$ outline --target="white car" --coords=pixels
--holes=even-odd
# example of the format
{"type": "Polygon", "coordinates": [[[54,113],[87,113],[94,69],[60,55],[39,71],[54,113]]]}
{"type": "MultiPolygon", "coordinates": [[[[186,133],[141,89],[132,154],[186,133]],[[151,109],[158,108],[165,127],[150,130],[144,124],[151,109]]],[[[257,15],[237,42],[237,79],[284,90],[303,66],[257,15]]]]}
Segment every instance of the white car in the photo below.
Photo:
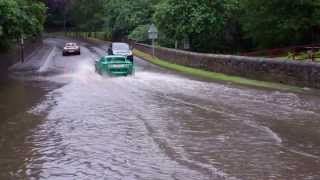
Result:
{"type": "Polygon", "coordinates": [[[66,43],[63,49],[62,55],[64,56],[72,54],[79,55],[81,54],[80,47],[75,43],[66,43]]]}
{"type": "Polygon", "coordinates": [[[126,58],[132,62],[133,62],[133,55],[132,51],[130,47],[127,43],[115,42],[113,43],[111,43],[110,46],[108,50],[108,54],[111,55],[116,55],[125,56],[126,58]]]}

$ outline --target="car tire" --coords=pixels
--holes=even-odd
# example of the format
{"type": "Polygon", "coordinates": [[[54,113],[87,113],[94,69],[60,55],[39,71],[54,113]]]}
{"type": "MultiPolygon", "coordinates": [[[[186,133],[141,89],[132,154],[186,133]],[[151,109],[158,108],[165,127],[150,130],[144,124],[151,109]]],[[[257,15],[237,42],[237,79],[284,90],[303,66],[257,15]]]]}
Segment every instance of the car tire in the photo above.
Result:
{"type": "Polygon", "coordinates": [[[128,56],[127,59],[133,63],[134,59],[133,56],[128,56]]]}
{"type": "Polygon", "coordinates": [[[97,68],[95,68],[96,73],[99,73],[97,74],[102,75],[100,70],[97,68]]]}

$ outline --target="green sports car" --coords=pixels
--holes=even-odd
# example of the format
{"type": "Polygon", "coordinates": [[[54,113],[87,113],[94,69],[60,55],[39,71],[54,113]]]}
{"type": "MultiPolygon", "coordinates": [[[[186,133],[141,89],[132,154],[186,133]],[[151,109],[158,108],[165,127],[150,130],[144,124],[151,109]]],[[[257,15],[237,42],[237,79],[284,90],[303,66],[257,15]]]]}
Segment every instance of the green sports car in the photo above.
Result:
{"type": "Polygon", "coordinates": [[[95,66],[96,72],[98,72],[100,74],[105,74],[119,76],[125,76],[133,74],[134,70],[133,62],[129,60],[125,57],[124,56],[120,56],[110,55],[111,56],[107,56],[103,57],[95,62],[95,66]]]}

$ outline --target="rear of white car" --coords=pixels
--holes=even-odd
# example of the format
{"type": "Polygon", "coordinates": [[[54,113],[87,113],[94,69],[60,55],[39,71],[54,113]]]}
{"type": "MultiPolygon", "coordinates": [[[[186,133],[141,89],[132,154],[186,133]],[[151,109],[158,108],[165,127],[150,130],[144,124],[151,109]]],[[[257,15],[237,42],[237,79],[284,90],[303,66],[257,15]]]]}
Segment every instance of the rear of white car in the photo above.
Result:
{"type": "Polygon", "coordinates": [[[80,47],[75,43],[66,43],[63,49],[63,56],[70,55],[72,54],[79,55],[81,54],[80,49],[80,47]]]}
{"type": "Polygon", "coordinates": [[[133,62],[133,55],[132,50],[131,50],[129,45],[126,43],[112,43],[110,49],[109,47],[108,54],[111,55],[117,55],[126,57],[126,58],[132,62],[133,62]]]}

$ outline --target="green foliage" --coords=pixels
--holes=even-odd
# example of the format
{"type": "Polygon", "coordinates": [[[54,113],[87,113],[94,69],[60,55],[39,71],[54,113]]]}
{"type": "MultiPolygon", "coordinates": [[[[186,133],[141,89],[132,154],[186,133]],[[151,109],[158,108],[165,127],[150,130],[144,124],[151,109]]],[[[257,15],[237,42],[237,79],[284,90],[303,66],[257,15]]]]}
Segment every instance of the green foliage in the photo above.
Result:
{"type": "Polygon", "coordinates": [[[315,61],[318,62],[320,61],[320,51],[317,51],[312,54],[311,54],[312,52],[305,51],[305,52],[296,53],[288,52],[287,56],[284,58],[291,60],[308,61],[310,61],[312,56],[313,56],[315,61]]]}
{"type": "Polygon", "coordinates": [[[70,2],[69,6],[69,12],[71,20],[74,25],[76,30],[79,31],[90,31],[94,32],[102,29],[102,28],[104,24],[105,14],[106,5],[105,7],[106,1],[107,0],[90,0],[90,3],[86,0],[75,0],[70,2]]]}
{"type": "Polygon", "coordinates": [[[290,44],[305,43],[304,41],[310,41],[313,28],[319,26],[319,16],[320,0],[242,0],[241,6],[244,11],[241,17],[243,27],[248,37],[252,38],[257,45],[264,48],[269,47],[276,47],[288,45],[290,44]]]}
{"type": "Polygon", "coordinates": [[[233,13],[229,13],[237,6],[236,1],[230,0],[211,1],[213,0],[163,0],[157,7],[156,12],[154,16],[156,23],[159,27],[160,31],[164,32],[168,37],[171,37],[177,40],[182,40],[186,38],[190,39],[191,43],[192,49],[200,51],[208,51],[214,49],[220,50],[224,48],[225,34],[225,28],[228,22],[229,16],[233,13]]]}
{"type": "Polygon", "coordinates": [[[77,31],[104,31],[107,37],[111,35],[115,38],[122,37],[127,35],[138,26],[149,23],[153,12],[152,3],[155,0],[137,0],[133,1],[123,0],[91,0],[89,4],[86,0],[77,0],[70,3],[70,9],[67,13],[70,15],[69,24],[73,24],[73,25],[77,31]]]}
{"type": "Polygon", "coordinates": [[[0,35],[2,39],[1,42],[2,42],[0,46],[6,46],[10,39],[18,39],[21,35],[28,36],[33,36],[37,35],[41,33],[43,29],[43,24],[45,20],[45,13],[46,9],[43,3],[33,0],[0,0],[0,15],[1,19],[0,21],[2,28],[2,35],[0,35]]]}
{"type": "Polygon", "coordinates": [[[141,25],[137,27],[130,33],[129,38],[139,42],[144,42],[148,40],[148,31],[149,25],[141,25]]]}
{"type": "MultiPolygon", "coordinates": [[[[56,21],[60,22],[64,17],[70,27],[74,27],[73,31],[92,32],[99,32],[103,31],[106,39],[120,40],[128,36],[139,41],[147,41],[147,24],[155,23],[160,31],[158,42],[164,46],[173,47],[176,41],[180,42],[186,39],[190,40],[191,50],[206,52],[237,52],[260,48],[277,47],[285,46],[293,44],[310,43],[317,39],[314,36],[318,34],[320,41],[320,0],[89,0],[63,0],[66,2],[60,10],[57,16],[50,15],[50,21],[56,21]]],[[[18,2],[22,1],[27,2],[32,0],[0,0],[0,2],[7,2],[11,6],[17,6],[18,2]]],[[[17,24],[20,22],[14,22],[25,18],[21,16],[21,18],[13,19],[13,23],[17,24]]],[[[21,14],[15,11],[11,13],[9,10],[8,14],[12,13],[21,14]]],[[[19,31],[13,28],[13,33],[19,31]]]]}
{"type": "Polygon", "coordinates": [[[154,5],[160,0],[109,0],[105,3],[107,8],[105,12],[105,27],[106,31],[111,33],[114,39],[120,39],[125,36],[129,34],[137,27],[141,25],[150,24],[152,16],[154,12],[154,5]]]}

